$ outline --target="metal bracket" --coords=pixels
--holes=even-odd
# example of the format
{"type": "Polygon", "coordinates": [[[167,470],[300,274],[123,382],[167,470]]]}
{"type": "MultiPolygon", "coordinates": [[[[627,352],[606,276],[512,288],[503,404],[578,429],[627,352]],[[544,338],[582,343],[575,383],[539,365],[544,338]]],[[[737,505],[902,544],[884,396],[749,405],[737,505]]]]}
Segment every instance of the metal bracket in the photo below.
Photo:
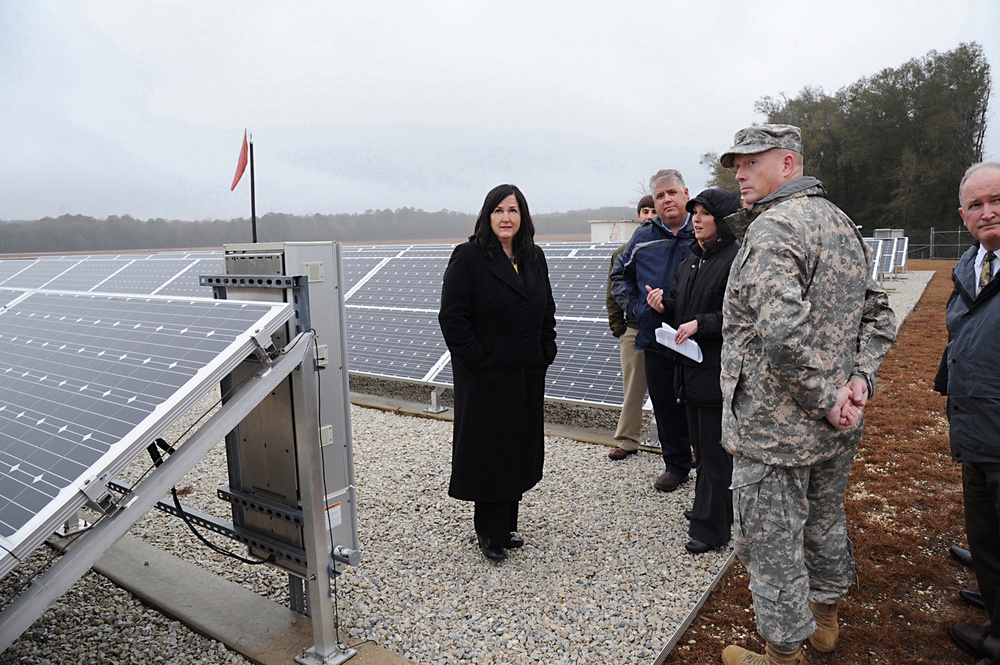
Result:
{"type": "Polygon", "coordinates": [[[357,654],[356,650],[351,648],[343,647],[337,652],[331,654],[324,658],[317,654],[314,647],[311,647],[295,657],[295,661],[303,665],[338,665],[345,662],[352,657],[357,654]]]}
{"type": "Polygon", "coordinates": [[[447,410],[447,407],[441,406],[439,403],[439,398],[445,388],[444,386],[435,386],[431,391],[431,405],[427,407],[423,410],[430,413],[441,413],[447,410]]]}
{"type": "Polygon", "coordinates": [[[294,275],[287,276],[281,275],[200,275],[199,280],[199,286],[232,288],[252,288],[256,289],[263,288],[286,289],[298,287],[302,276],[294,275]]]}
{"type": "Polygon", "coordinates": [[[264,498],[232,490],[226,486],[218,487],[217,493],[219,498],[232,504],[237,504],[248,510],[253,511],[286,521],[301,527],[302,523],[302,511],[298,509],[291,509],[287,506],[264,498]]]}
{"type": "MultiPolygon", "coordinates": [[[[292,295],[289,300],[293,305],[297,320],[295,334],[300,334],[311,328],[311,321],[308,284],[309,280],[302,275],[199,275],[199,285],[213,288],[214,298],[219,299],[227,299],[228,289],[267,289],[290,290],[292,295]]],[[[258,343],[265,349],[271,346],[258,339],[258,343]]],[[[269,354],[272,359],[276,356],[269,354]]]]}
{"type": "MultiPolygon", "coordinates": [[[[184,516],[194,525],[248,546],[264,551],[275,557],[277,565],[284,563],[284,569],[293,567],[299,570],[304,570],[306,565],[306,555],[304,550],[292,547],[263,537],[258,534],[248,534],[236,529],[233,524],[197,509],[184,506],[183,510],[184,516]]],[[[161,500],[156,503],[153,507],[162,512],[181,518],[181,513],[173,503],[161,500]]],[[[127,492],[128,488],[111,481],[107,487],[117,492],[127,492]]]]}
{"type": "Polygon", "coordinates": [[[119,501],[113,496],[105,485],[110,477],[110,475],[106,473],[98,477],[95,477],[85,480],[83,485],[80,489],[87,499],[87,504],[94,510],[105,515],[112,515],[120,510],[123,502],[119,501]]]}

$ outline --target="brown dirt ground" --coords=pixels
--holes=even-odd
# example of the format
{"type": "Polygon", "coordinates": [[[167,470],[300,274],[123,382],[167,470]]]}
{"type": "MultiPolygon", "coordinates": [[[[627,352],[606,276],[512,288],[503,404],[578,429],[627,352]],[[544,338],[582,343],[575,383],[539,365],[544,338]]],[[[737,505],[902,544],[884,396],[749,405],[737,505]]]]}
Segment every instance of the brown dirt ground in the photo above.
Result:
{"type": "MultiPolygon", "coordinates": [[[[922,297],[906,321],[879,372],[876,395],[867,408],[865,433],[858,452],[846,498],[849,534],[855,548],[858,580],[840,606],[841,628],[839,647],[829,655],[807,649],[807,661],[812,664],[966,664],[977,660],[953,645],[946,629],[956,621],[981,626],[987,615],[964,604],[956,595],[960,588],[977,588],[972,572],[951,559],[946,550],[955,543],[965,547],[960,466],[951,461],[944,398],[932,390],[933,380],[946,340],[943,310],[951,290],[950,271],[955,261],[913,260],[909,269],[937,271],[922,297]]],[[[698,665],[721,662],[721,650],[731,642],[762,652],[764,644],[756,630],[745,568],[737,561],[720,583],[666,662],[670,665],[698,665]]]]}

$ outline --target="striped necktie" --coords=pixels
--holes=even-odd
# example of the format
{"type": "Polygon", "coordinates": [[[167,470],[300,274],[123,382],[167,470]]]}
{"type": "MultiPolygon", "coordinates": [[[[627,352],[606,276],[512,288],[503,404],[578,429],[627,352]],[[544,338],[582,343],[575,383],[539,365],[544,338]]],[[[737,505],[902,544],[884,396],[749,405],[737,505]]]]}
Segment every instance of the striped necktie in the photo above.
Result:
{"type": "Polygon", "coordinates": [[[988,251],[984,257],[978,286],[977,295],[989,284],[992,278],[992,261],[997,257],[993,251],[988,251]]]}

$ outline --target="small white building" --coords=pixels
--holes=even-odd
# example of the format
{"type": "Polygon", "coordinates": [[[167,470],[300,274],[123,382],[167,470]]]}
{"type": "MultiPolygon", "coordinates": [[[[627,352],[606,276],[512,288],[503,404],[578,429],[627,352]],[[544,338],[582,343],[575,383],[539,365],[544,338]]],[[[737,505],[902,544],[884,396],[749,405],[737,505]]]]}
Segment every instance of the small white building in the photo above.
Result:
{"type": "Polygon", "coordinates": [[[640,226],[639,222],[632,220],[593,220],[589,222],[591,226],[591,238],[592,242],[614,242],[623,243],[630,239],[636,229],[640,226]]]}

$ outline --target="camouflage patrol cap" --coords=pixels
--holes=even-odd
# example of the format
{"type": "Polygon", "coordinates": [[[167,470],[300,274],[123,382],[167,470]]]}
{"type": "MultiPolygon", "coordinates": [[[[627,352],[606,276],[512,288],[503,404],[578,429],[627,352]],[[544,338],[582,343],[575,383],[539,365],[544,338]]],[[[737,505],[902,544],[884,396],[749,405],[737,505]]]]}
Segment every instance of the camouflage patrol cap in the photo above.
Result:
{"type": "Polygon", "coordinates": [[[795,126],[782,124],[765,124],[752,126],[739,130],[734,136],[734,146],[721,156],[720,161],[723,167],[732,168],[734,161],[734,156],[738,154],[758,154],[774,148],[781,148],[802,153],[801,132],[799,128],[795,126]]]}

